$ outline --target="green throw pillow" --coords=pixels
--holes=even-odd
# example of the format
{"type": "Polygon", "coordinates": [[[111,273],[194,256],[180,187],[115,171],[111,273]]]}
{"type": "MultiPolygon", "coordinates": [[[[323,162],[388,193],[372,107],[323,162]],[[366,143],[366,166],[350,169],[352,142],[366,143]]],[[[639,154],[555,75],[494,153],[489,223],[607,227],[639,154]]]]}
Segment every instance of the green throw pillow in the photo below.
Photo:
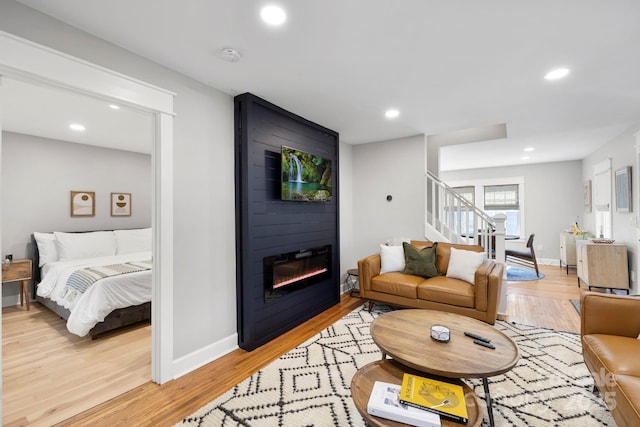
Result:
{"type": "Polygon", "coordinates": [[[441,276],[436,267],[436,252],[437,242],[432,244],[433,246],[424,248],[420,251],[411,244],[404,242],[403,247],[405,259],[405,268],[403,273],[429,278],[437,276],[441,276]]]}

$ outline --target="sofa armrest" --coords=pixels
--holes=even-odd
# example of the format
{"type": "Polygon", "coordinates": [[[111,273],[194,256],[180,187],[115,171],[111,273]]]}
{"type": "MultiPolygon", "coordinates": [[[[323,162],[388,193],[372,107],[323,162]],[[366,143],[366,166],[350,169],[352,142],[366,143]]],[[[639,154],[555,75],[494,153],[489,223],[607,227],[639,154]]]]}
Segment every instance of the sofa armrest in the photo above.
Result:
{"type": "Polygon", "coordinates": [[[375,254],[367,257],[363,259],[358,261],[359,278],[359,283],[360,293],[363,298],[366,294],[366,291],[371,291],[371,279],[376,276],[380,274],[381,266],[381,261],[380,254],[375,254]]]}
{"type": "Polygon", "coordinates": [[[475,308],[481,311],[485,311],[489,313],[488,322],[492,324],[495,322],[497,315],[497,310],[503,278],[504,265],[487,258],[477,269],[474,278],[475,302],[475,308]]]}
{"type": "Polygon", "coordinates": [[[596,292],[582,292],[580,301],[581,321],[581,335],[598,334],[604,334],[637,338],[640,333],[640,298],[600,293],[596,292]]]}

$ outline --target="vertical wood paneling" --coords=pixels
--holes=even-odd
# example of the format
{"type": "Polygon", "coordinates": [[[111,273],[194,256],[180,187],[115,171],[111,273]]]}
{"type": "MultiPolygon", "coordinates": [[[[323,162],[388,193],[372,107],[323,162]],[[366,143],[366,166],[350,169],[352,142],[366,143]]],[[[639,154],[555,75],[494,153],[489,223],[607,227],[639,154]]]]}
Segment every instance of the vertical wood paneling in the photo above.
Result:
{"type": "Polygon", "coordinates": [[[236,148],[236,172],[237,290],[239,346],[246,350],[252,350],[339,302],[338,134],[278,107],[251,94],[244,94],[235,98],[236,148]],[[264,301],[263,262],[264,257],[325,245],[332,245],[332,273],[330,277],[269,302],[264,301]],[[330,159],[332,163],[333,200],[326,202],[302,202],[281,200],[281,145],[284,145],[330,159]]]}

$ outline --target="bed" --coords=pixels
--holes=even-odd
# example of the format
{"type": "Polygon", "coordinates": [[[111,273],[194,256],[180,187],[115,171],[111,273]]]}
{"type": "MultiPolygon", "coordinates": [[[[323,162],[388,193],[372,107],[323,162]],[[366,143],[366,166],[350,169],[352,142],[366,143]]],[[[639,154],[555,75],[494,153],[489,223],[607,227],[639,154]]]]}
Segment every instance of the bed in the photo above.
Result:
{"type": "Polygon", "coordinates": [[[108,331],[151,319],[151,229],[78,232],[74,233],[57,232],[47,233],[37,232],[33,234],[37,249],[35,258],[36,300],[66,320],[69,332],[79,336],[89,335],[93,338],[108,331]]]}

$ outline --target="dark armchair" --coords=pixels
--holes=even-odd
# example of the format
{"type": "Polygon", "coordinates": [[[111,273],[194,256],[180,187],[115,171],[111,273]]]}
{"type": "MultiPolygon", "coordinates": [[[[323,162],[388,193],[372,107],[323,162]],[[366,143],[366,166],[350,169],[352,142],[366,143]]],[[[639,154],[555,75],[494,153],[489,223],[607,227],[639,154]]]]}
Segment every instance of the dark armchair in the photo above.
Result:
{"type": "Polygon", "coordinates": [[[539,271],[534,249],[533,243],[535,234],[532,233],[529,237],[526,244],[526,250],[521,251],[519,250],[513,250],[509,249],[505,250],[506,260],[508,262],[512,262],[534,268],[538,277],[539,277],[539,271]]]}

